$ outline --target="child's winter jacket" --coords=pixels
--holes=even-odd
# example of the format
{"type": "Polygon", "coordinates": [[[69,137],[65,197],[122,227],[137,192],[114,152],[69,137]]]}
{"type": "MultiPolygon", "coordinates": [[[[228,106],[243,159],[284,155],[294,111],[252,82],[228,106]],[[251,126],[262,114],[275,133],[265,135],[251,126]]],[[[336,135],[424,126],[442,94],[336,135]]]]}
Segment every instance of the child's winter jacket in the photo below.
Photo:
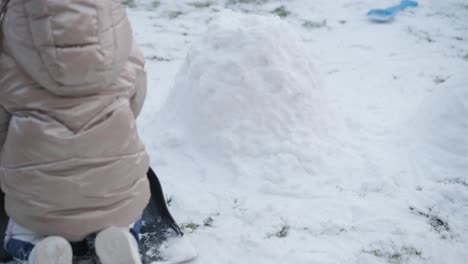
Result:
{"type": "Polygon", "coordinates": [[[124,8],[118,0],[10,0],[3,27],[4,41],[0,61],[0,178],[2,190],[6,193],[6,212],[18,223],[41,234],[62,236],[72,241],[80,240],[91,233],[112,225],[125,226],[140,218],[149,198],[149,187],[145,176],[149,163],[148,156],[138,134],[135,121],[142,107],[146,89],[146,80],[143,57],[132,37],[132,32],[124,8]]]}

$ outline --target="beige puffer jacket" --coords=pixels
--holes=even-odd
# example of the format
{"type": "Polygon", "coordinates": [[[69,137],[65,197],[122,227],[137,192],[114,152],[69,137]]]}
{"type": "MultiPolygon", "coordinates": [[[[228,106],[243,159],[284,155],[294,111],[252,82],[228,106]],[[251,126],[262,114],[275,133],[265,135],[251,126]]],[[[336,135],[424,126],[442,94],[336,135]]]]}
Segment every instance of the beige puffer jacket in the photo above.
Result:
{"type": "Polygon", "coordinates": [[[125,10],[118,0],[10,0],[3,27],[4,37],[4,51],[0,56],[0,176],[2,190],[6,193],[6,212],[17,222],[43,235],[59,235],[76,242],[91,233],[112,225],[126,226],[135,221],[141,216],[149,198],[149,186],[145,175],[149,164],[149,159],[137,131],[135,120],[141,109],[146,90],[146,75],[144,69],[144,59],[134,42],[125,10]]]}

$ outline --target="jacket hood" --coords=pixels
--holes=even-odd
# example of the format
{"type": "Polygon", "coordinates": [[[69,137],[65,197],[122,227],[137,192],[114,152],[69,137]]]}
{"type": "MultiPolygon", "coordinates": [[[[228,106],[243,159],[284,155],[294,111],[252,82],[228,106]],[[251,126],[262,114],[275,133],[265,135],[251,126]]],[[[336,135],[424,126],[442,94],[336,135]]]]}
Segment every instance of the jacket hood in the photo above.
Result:
{"type": "Polygon", "coordinates": [[[43,87],[54,94],[61,96],[83,96],[96,94],[101,92],[112,83],[123,69],[131,51],[133,42],[131,29],[123,5],[117,0],[11,0],[8,7],[3,26],[4,34],[4,50],[15,58],[20,67],[33,79],[43,87]]]}

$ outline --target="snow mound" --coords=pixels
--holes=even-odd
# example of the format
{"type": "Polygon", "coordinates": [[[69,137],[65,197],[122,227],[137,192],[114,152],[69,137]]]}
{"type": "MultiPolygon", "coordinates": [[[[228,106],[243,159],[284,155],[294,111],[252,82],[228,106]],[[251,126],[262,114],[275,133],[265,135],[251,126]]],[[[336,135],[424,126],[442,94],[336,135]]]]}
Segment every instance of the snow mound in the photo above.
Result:
{"type": "Polygon", "coordinates": [[[455,238],[466,243],[465,235],[468,231],[466,210],[459,210],[468,204],[467,188],[468,184],[468,118],[468,87],[466,83],[466,77],[459,78],[453,77],[445,83],[438,86],[423,102],[407,127],[409,135],[409,155],[408,160],[412,169],[412,174],[416,181],[416,191],[411,196],[411,206],[420,211],[426,212],[430,219],[438,219],[436,224],[431,224],[442,238],[455,238]]]}
{"type": "MultiPolygon", "coordinates": [[[[320,84],[318,76],[300,38],[287,23],[276,17],[270,16],[248,15],[225,11],[217,19],[212,22],[206,34],[193,45],[183,66],[176,79],[175,86],[167,101],[164,116],[169,116],[174,120],[168,121],[177,124],[182,130],[174,134],[182,134],[183,140],[195,144],[198,148],[219,158],[224,158],[238,164],[252,164],[252,160],[261,161],[256,163],[258,172],[270,175],[295,172],[310,175],[319,162],[323,145],[328,141],[330,127],[327,123],[332,116],[326,102],[326,96],[320,84]]],[[[252,167],[242,169],[252,171],[252,167]]]]}
{"type": "Polygon", "coordinates": [[[446,84],[429,96],[423,103],[420,108],[417,118],[414,119],[415,128],[413,131],[415,140],[414,149],[416,150],[413,158],[418,162],[418,167],[424,171],[423,175],[431,175],[434,180],[446,182],[458,182],[466,185],[468,182],[466,175],[468,168],[468,87],[464,81],[449,80],[446,84]]]}

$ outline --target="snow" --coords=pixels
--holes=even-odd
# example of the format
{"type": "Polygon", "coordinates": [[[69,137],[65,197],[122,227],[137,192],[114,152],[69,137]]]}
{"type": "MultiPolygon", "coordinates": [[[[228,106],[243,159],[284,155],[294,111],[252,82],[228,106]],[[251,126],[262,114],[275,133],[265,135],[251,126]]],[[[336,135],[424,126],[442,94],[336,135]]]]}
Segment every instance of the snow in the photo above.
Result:
{"type": "Polygon", "coordinates": [[[195,259],[197,256],[197,252],[193,245],[193,244],[188,236],[182,236],[184,237],[169,238],[164,245],[163,244],[159,250],[161,258],[169,261],[158,261],[152,264],[176,264],[186,262],[195,259]]]}
{"type": "Polygon", "coordinates": [[[331,125],[327,124],[332,118],[323,89],[317,80],[318,76],[303,46],[299,36],[283,21],[276,17],[237,14],[231,11],[227,11],[220,14],[218,19],[212,22],[204,37],[192,45],[184,64],[178,74],[172,92],[160,114],[160,128],[170,123],[173,130],[171,136],[164,133],[156,137],[161,140],[160,145],[170,145],[176,142],[184,142],[194,146],[198,152],[213,163],[222,158],[241,177],[262,177],[263,186],[281,190],[288,189],[296,193],[306,179],[318,173],[316,167],[323,159],[324,145],[329,144],[331,125]]]}
{"type": "Polygon", "coordinates": [[[308,1],[302,0],[238,1],[234,0],[202,2],[180,0],[158,1],[140,0],[129,11],[137,40],[146,55],[149,78],[148,98],[139,121],[140,131],[170,202],[170,208],[200,254],[194,264],[241,263],[305,263],[413,264],[468,263],[468,63],[468,3],[461,0],[439,1],[431,0],[419,1],[419,7],[399,13],[390,24],[372,24],[364,16],[369,9],[390,6],[396,1],[308,1]],[[273,13],[288,14],[280,20],[273,13]]]}

